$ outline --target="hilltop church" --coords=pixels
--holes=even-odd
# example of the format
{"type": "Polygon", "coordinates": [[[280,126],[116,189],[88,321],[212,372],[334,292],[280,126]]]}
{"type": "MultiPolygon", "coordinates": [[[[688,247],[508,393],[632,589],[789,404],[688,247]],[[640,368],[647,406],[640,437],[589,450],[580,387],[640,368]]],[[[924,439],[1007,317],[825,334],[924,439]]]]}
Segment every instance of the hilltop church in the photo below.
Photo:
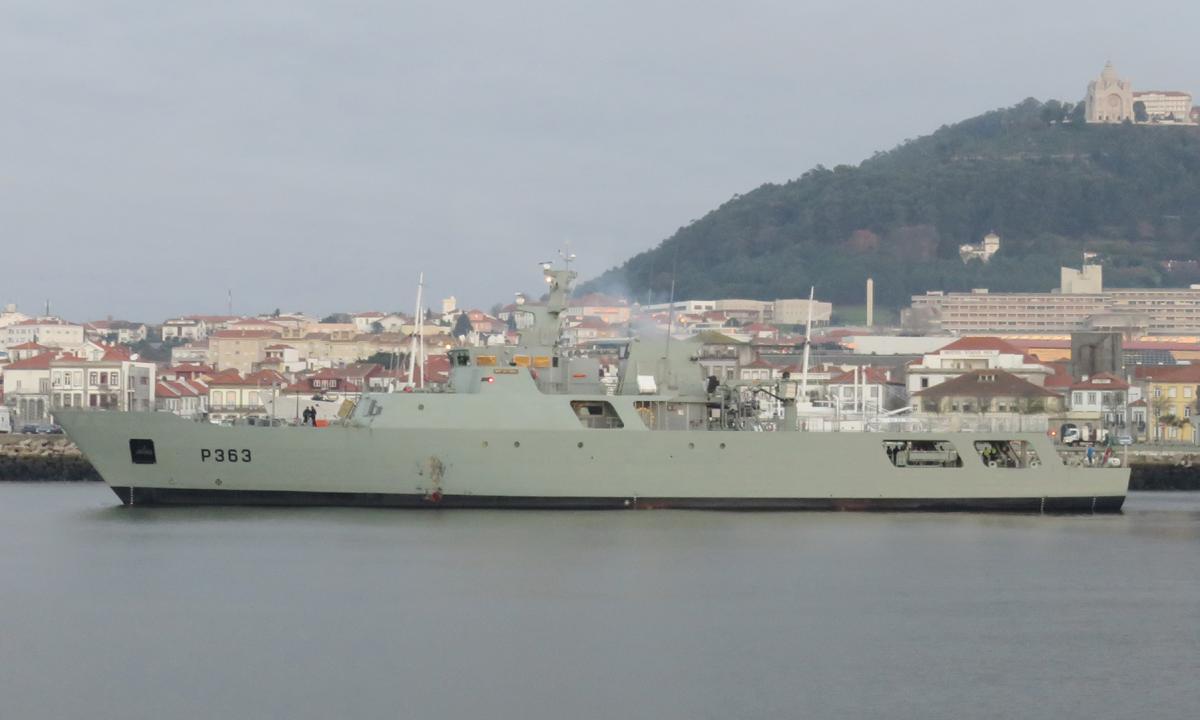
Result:
{"type": "Polygon", "coordinates": [[[1121,123],[1125,122],[1183,124],[1195,124],[1199,116],[1193,107],[1191,94],[1186,92],[1153,90],[1134,93],[1131,81],[1120,78],[1109,61],[1105,66],[1099,78],[1089,83],[1085,100],[1085,122],[1090,123],[1121,123]]]}

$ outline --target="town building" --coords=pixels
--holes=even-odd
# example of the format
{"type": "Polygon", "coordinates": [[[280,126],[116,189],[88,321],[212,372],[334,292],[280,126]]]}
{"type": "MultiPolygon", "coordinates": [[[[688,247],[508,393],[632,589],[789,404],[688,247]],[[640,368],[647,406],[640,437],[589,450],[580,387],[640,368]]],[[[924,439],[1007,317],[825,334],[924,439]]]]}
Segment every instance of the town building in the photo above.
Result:
{"type": "Polygon", "coordinates": [[[125,411],[149,411],[155,407],[156,367],[154,363],[135,360],[125,348],[111,347],[100,360],[94,361],[68,355],[59,356],[50,362],[51,408],[82,408],[125,411]]]}
{"type": "Polygon", "coordinates": [[[40,317],[17,322],[0,329],[4,339],[2,344],[5,348],[29,342],[34,342],[47,346],[64,349],[76,348],[84,344],[84,327],[56,317],[40,317]]]}
{"type": "Polygon", "coordinates": [[[1063,398],[1060,394],[1035,384],[1003,369],[981,369],[970,371],[954,378],[911,394],[911,404],[914,412],[937,414],[979,415],[991,413],[1006,414],[1044,414],[1060,412],[1063,408],[1063,398]]]}
{"type": "Polygon", "coordinates": [[[1197,435],[1193,420],[1197,412],[1197,403],[1200,396],[1200,365],[1180,365],[1136,368],[1135,378],[1143,385],[1142,396],[1146,404],[1147,435],[1151,441],[1196,443],[1197,435]]]}
{"type": "Polygon", "coordinates": [[[1145,119],[1138,122],[1192,124],[1191,114],[1192,106],[1192,97],[1190,93],[1179,91],[1164,91],[1153,90],[1133,93],[1135,119],[1139,117],[1139,110],[1145,113],[1145,119]]]}
{"type": "Polygon", "coordinates": [[[1101,373],[1094,375],[1086,376],[1070,385],[1069,408],[1072,413],[1093,413],[1103,428],[1123,428],[1128,422],[1127,412],[1129,384],[1120,377],[1110,373],[1101,373]]]}
{"type": "Polygon", "coordinates": [[[1182,288],[1103,288],[1101,267],[1097,265],[1085,265],[1081,271],[1062,268],[1062,284],[1057,291],[1038,293],[992,293],[985,289],[977,289],[967,293],[932,291],[912,297],[911,306],[902,313],[902,324],[908,329],[928,333],[941,331],[956,334],[1015,333],[1019,332],[1066,333],[1089,330],[1116,331],[1129,335],[1200,332],[1200,284],[1182,288]]]}
{"type": "Polygon", "coordinates": [[[618,325],[628,323],[631,316],[631,307],[627,300],[610,296],[600,293],[590,293],[573,299],[569,303],[565,314],[587,318],[596,318],[610,325],[618,325]]]}
{"type": "Polygon", "coordinates": [[[934,352],[925,354],[920,361],[909,365],[906,378],[908,392],[913,395],[920,391],[932,388],[973,371],[992,370],[1002,370],[1036,386],[1043,386],[1047,377],[1055,374],[1052,369],[1005,340],[994,337],[972,337],[961,337],[946,344],[934,352]]]}
{"type": "MultiPolygon", "coordinates": [[[[770,323],[777,325],[804,325],[808,322],[810,301],[806,299],[777,299],[772,304],[770,315],[770,323]]],[[[811,301],[812,308],[811,319],[814,326],[828,326],[832,317],[832,302],[811,301]]]]}
{"type": "Polygon", "coordinates": [[[907,401],[904,383],[893,377],[888,369],[865,366],[853,368],[837,375],[827,381],[827,390],[829,399],[842,414],[851,413],[860,413],[868,415],[876,415],[892,410],[903,407],[907,401]]]}
{"type": "Polygon", "coordinates": [[[83,408],[126,411],[149,410],[155,406],[156,367],[153,363],[137,361],[123,348],[109,347],[101,358],[93,360],[56,350],[52,350],[11,362],[3,368],[2,385],[5,405],[13,409],[19,422],[38,423],[50,421],[55,408],[83,408]]]}
{"type": "MultiPolygon", "coordinates": [[[[208,338],[210,355],[214,366],[220,370],[232,369],[240,373],[248,373],[253,371],[254,367],[266,358],[266,346],[278,343],[281,334],[278,330],[258,329],[227,329],[214,332],[208,338]]],[[[172,361],[177,361],[173,354],[172,361]]]]}
{"type": "Polygon", "coordinates": [[[22,313],[18,312],[16,304],[6,304],[0,311],[0,330],[9,326],[31,319],[22,313]]]}
{"type": "Polygon", "coordinates": [[[960,245],[959,251],[960,257],[964,263],[974,259],[986,263],[997,253],[1000,248],[1000,238],[994,231],[986,235],[980,243],[971,243],[960,245]]]}
{"type": "Polygon", "coordinates": [[[251,415],[260,415],[266,412],[268,400],[274,398],[289,383],[282,375],[274,371],[265,370],[243,375],[236,370],[230,369],[210,377],[207,383],[208,391],[208,409],[210,420],[214,422],[227,422],[251,415]]]}
{"type": "Polygon", "coordinates": [[[108,320],[90,321],[84,326],[86,335],[91,338],[110,343],[133,344],[146,340],[149,331],[146,324],[121,320],[108,320]]]}
{"type": "Polygon", "coordinates": [[[163,342],[184,342],[202,340],[207,337],[208,328],[206,323],[202,318],[178,318],[166,320],[162,325],[160,331],[163,342]]]}
{"type": "Polygon", "coordinates": [[[208,388],[203,382],[197,381],[160,379],[156,385],[155,394],[155,410],[162,412],[169,412],[187,418],[197,418],[203,416],[207,411],[208,388]]]}

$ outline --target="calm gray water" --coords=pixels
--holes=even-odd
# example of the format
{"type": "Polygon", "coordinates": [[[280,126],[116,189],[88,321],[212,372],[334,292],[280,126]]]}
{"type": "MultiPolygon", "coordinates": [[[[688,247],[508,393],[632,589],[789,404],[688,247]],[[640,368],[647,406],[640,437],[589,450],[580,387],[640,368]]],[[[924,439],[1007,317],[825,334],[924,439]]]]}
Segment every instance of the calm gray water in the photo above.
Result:
{"type": "Polygon", "coordinates": [[[1195,718],[1200,706],[1200,494],[1134,494],[1123,516],[1089,517],[668,512],[524,512],[122,508],[101,484],[2,484],[0,488],[0,718],[780,718],[784,717],[995,718],[1195,718]]]}

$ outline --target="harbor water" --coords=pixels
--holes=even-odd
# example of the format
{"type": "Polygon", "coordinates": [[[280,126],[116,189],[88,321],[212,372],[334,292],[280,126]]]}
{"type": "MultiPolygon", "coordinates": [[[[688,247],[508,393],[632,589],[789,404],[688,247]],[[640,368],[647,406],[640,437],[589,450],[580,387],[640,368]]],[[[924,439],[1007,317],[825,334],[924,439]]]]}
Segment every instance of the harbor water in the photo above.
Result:
{"type": "Polygon", "coordinates": [[[1200,702],[1200,493],[1133,493],[1120,516],[805,513],[398,511],[342,509],[126,508],[101,483],[7,483],[0,488],[0,718],[781,718],[786,717],[995,718],[1195,717],[1200,702]]]}

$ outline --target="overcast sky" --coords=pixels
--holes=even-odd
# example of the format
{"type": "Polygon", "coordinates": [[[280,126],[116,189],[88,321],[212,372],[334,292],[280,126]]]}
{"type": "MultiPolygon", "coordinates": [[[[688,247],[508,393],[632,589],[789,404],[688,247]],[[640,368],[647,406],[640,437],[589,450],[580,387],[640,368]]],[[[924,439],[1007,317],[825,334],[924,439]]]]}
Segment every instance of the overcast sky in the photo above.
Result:
{"type": "Polygon", "coordinates": [[[221,313],[231,288],[235,312],[412,309],[418,272],[424,270],[431,299],[455,293],[463,304],[486,307],[522,289],[539,290],[536,264],[569,240],[585,279],[660,241],[736,193],[797,176],[815,164],[851,163],[945,124],[1030,97],[1078,100],[1108,58],[1139,88],[1200,90],[1196,45],[1200,3],[1160,2],[924,2],[674,2],[316,1],[0,0],[0,299],[33,314],[50,298],[53,311],[78,320],[112,316],[156,322],[178,313],[221,313]]]}

